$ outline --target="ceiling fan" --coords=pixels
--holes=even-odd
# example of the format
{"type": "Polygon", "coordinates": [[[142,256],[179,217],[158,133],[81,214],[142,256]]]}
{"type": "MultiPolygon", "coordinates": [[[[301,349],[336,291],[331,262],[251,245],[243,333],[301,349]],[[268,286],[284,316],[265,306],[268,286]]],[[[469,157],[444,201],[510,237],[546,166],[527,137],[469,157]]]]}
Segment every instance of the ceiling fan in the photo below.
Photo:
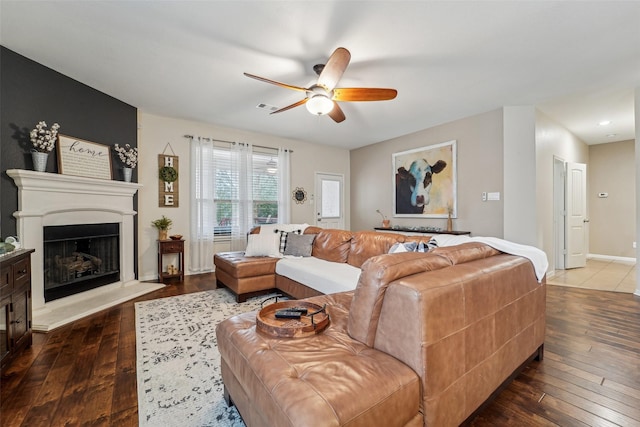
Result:
{"type": "Polygon", "coordinates": [[[347,49],[339,47],[332,54],[326,64],[318,64],[313,67],[315,72],[319,75],[317,83],[307,88],[286,84],[244,72],[245,76],[282,87],[306,93],[306,97],[295,103],[279,109],[270,114],[279,113],[304,104],[310,113],[318,115],[329,115],[337,124],[345,120],[344,113],[336,101],[372,101],[391,100],[395,98],[398,90],[382,88],[336,88],[338,83],[349,63],[351,55],[347,49]]]}

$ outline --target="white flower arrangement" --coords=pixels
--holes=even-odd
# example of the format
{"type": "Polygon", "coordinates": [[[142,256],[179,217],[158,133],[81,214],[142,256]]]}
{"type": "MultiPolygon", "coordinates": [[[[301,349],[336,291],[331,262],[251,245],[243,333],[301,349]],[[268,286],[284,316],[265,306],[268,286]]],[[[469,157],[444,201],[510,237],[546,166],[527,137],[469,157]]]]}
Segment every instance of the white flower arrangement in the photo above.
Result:
{"type": "Polygon", "coordinates": [[[51,152],[55,146],[55,144],[60,126],[56,122],[52,125],[50,130],[45,129],[47,125],[45,121],[40,121],[30,133],[31,141],[36,151],[46,153],[51,152]]]}
{"type": "Polygon", "coordinates": [[[137,164],[138,158],[138,151],[137,147],[134,148],[127,144],[123,147],[118,144],[115,144],[114,148],[123,164],[127,167],[131,168],[135,168],[137,164]]]}

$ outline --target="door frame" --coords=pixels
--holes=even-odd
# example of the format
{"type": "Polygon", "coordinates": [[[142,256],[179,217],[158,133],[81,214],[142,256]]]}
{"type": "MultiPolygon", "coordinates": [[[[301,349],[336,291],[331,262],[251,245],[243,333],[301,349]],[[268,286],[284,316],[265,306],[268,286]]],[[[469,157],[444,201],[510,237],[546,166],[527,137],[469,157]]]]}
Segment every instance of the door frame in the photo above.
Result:
{"type": "Polygon", "coordinates": [[[340,215],[338,221],[338,223],[335,228],[344,229],[345,225],[345,201],[344,174],[331,173],[327,172],[314,172],[314,189],[315,195],[314,199],[315,225],[320,227],[321,219],[320,213],[321,213],[322,194],[321,181],[324,178],[334,179],[339,182],[340,194],[340,215]]]}
{"type": "Polygon", "coordinates": [[[565,270],[566,237],[565,224],[566,211],[565,204],[565,196],[566,164],[565,160],[554,155],[553,162],[553,216],[554,238],[554,270],[565,270]]]}

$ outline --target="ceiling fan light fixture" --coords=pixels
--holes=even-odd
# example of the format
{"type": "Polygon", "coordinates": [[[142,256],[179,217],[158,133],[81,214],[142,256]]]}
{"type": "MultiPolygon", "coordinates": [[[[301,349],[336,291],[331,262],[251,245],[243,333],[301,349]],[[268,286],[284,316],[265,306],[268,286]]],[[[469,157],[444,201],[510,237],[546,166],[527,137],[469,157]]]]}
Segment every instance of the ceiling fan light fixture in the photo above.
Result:
{"type": "Polygon", "coordinates": [[[307,109],[311,114],[318,115],[325,115],[329,113],[334,107],[333,101],[323,94],[316,94],[309,98],[305,105],[307,109]]]}

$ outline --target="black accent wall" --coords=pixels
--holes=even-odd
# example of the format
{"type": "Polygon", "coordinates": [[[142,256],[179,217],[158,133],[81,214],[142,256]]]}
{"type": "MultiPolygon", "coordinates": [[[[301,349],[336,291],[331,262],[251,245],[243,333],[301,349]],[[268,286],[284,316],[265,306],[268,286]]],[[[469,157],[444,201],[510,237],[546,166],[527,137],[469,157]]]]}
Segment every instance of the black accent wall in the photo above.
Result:
{"type": "MultiPolygon", "coordinates": [[[[49,127],[56,122],[60,124],[60,133],[81,139],[111,146],[128,144],[137,148],[137,112],[136,108],[29,59],[0,45],[0,236],[3,240],[7,236],[16,234],[16,220],[12,215],[18,208],[18,191],[12,179],[6,175],[6,169],[20,169],[33,170],[30,151],[32,147],[28,133],[43,119],[49,127]]],[[[112,177],[117,180],[122,180],[119,161],[112,149],[112,177]]],[[[57,173],[57,154],[55,148],[49,156],[46,172],[57,173]]],[[[137,182],[137,172],[135,168],[132,181],[137,182]]],[[[136,196],[134,208],[138,209],[136,196]]]]}

